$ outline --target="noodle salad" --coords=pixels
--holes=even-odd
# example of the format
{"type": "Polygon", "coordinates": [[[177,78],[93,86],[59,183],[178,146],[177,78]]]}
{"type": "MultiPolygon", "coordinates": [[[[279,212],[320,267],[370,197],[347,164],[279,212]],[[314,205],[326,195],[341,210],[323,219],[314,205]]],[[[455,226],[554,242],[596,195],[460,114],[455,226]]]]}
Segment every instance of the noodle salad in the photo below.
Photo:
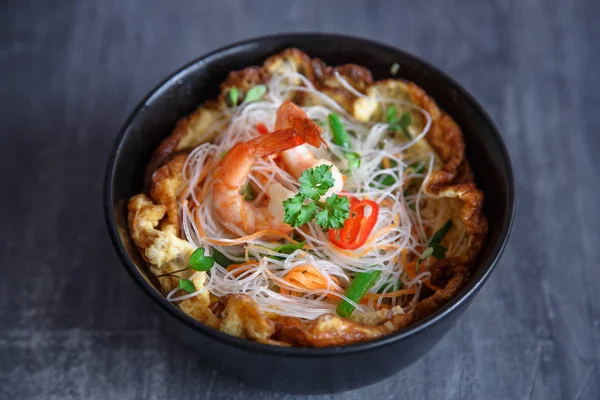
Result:
{"type": "MultiPolygon", "coordinates": [[[[207,254],[217,255],[204,288],[181,296],[177,287],[168,294],[169,301],[180,301],[206,290],[218,297],[233,293],[244,293],[253,298],[264,311],[307,319],[334,312],[341,301],[350,303],[358,314],[386,307],[394,307],[418,299],[423,284],[436,289],[430,281],[428,249],[432,238],[450,219],[449,210],[443,207],[443,202],[427,198],[422,189],[422,183],[428,179],[434,164],[434,154],[414,155],[409,150],[426,135],[431,125],[431,117],[427,111],[410,103],[382,97],[377,99],[388,111],[388,121],[374,123],[357,122],[332,98],[320,92],[303,75],[296,73],[284,73],[270,80],[263,98],[227,109],[230,123],[213,143],[202,143],[188,155],[184,168],[186,187],[181,202],[182,227],[184,239],[207,254]],[[265,230],[249,234],[242,228],[219,218],[216,205],[210,198],[213,183],[211,174],[228,151],[238,143],[248,141],[274,131],[277,110],[293,92],[306,92],[319,99],[321,104],[303,108],[306,115],[321,127],[326,148],[309,148],[316,158],[331,161],[343,174],[343,189],[341,195],[374,202],[378,207],[378,214],[368,238],[361,247],[346,249],[331,242],[327,231],[313,221],[297,227],[289,234],[265,230]],[[426,121],[424,128],[417,132],[408,122],[401,140],[393,133],[394,115],[401,106],[420,113],[426,121]],[[350,298],[344,294],[355,276],[376,271],[378,277],[360,300],[350,298]],[[336,124],[336,120],[345,130],[344,143],[336,139],[336,124]]],[[[302,184],[273,155],[255,159],[248,176],[246,200],[258,205],[269,196],[269,186],[275,182],[296,193],[302,184]]],[[[468,244],[464,235],[449,246],[444,257],[463,255],[468,244]]],[[[355,91],[340,75],[335,74],[341,85],[355,91]]]]}
{"type": "Polygon", "coordinates": [[[395,79],[374,80],[369,69],[353,64],[332,67],[295,49],[288,49],[267,59],[262,65],[231,72],[216,99],[202,103],[195,112],[179,120],[173,132],[159,144],[146,168],[146,191],[132,197],[127,205],[130,235],[145,261],[150,277],[167,300],[198,321],[228,334],[274,345],[319,347],[343,345],[378,338],[407,326],[435,312],[464,286],[487,234],[487,221],[483,213],[483,195],[476,185],[468,163],[461,129],[417,84],[395,79]]]}

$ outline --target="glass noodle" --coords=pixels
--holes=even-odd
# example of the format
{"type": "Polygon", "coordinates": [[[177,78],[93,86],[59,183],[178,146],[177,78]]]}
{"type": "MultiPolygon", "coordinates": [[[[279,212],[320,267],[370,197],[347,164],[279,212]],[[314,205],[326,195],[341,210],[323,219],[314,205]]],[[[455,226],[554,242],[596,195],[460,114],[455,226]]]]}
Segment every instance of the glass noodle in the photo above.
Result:
{"type": "MultiPolygon", "coordinates": [[[[427,270],[427,260],[421,264],[425,267],[413,275],[404,273],[403,255],[419,256],[428,246],[428,227],[439,227],[450,217],[450,210],[440,200],[428,199],[435,207],[427,207],[427,213],[422,210],[422,200],[428,197],[423,193],[421,182],[429,177],[434,164],[434,154],[417,157],[406,151],[425,136],[431,125],[431,117],[425,110],[411,103],[381,97],[377,98],[384,109],[392,105],[416,111],[423,115],[425,123],[422,131],[411,130],[413,140],[398,140],[391,137],[387,123],[361,123],[353,119],[336,101],[316,89],[309,80],[297,73],[287,72],[273,77],[267,85],[268,91],[262,100],[227,109],[219,120],[230,121],[229,125],[221,123],[209,128],[221,131],[213,142],[201,144],[189,154],[184,167],[184,175],[187,185],[181,197],[182,236],[195,247],[203,247],[208,254],[215,248],[236,265],[228,267],[216,263],[209,273],[205,285],[195,293],[174,297],[177,289],[168,295],[169,301],[180,301],[207,290],[218,297],[234,293],[244,293],[253,298],[263,311],[281,315],[312,319],[327,313],[334,313],[338,300],[345,299],[356,307],[355,315],[374,311],[386,300],[391,307],[418,299],[422,284],[432,276],[427,270]],[[366,243],[356,250],[343,250],[330,243],[327,232],[313,221],[287,235],[246,234],[239,227],[221,223],[210,197],[212,181],[211,173],[220,161],[224,153],[237,143],[259,136],[256,125],[261,123],[273,132],[277,108],[294,93],[299,91],[307,93],[320,104],[303,108],[309,117],[321,124],[328,148],[311,149],[317,157],[333,161],[346,175],[343,192],[359,199],[369,199],[378,203],[380,208],[376,225],[366,243]],[[369,293],[413,288],[413,292],[386,299],[366,296],[369,300],[356,304],[343,295],[354,273],[376,270],[383,272],[369,293]],[[360,166],[349,171],[344,150],[332,142],[332,133],[327,123],[328,117],[331,112],[339,114],[347,131],[351,133],[351,149],[360,156],[360,166]],[[311,290],[284,279],[291,270],[311,266],[320,274],[326,283],[322,288],[311,290]],[[305,241],[304,247],[289,254],[278,253],[274,249],[286,243],[305,241]],[[405,195],[406,182],[419,183],[419,188],[405,195]],[[380,183],[387,177],[391,177],[389,186],[380,183]]],[[[265,200],[267,186],[275,181],[296,193],[299,186],[298,180],[276,163],[273,156],[255,160],[249,178],[254,191],[256,205],[265,200]]],[[[469,243],[464,234],[448,248],[448,256],[463,254],[469,243]]],[[[337,74],[340,84],[357,96],[363,96],[337,74]]]]}

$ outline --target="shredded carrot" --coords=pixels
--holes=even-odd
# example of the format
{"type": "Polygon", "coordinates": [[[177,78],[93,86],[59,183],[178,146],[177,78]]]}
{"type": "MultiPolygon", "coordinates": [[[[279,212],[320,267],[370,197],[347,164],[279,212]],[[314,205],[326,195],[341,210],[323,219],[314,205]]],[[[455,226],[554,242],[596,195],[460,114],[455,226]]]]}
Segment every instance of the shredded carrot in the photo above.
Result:
{"type": "MultiPolygon", "coordinates": [[[[409,263],[407,260],[407,252],[405,248],[401,253],[401,259],[404,266],[404,270],[409,276],[413,280],[416,276],[416,266],[417,262],[413,261],[409,263]]],[[[421,281],[432,290],[437,291],[441,289],[441,288],[431,283],[429,279],[421,281]]]]}
{"type": "Polygon", "coordinates": [[[367,240],[365,244],[368,245],[372,243],[382,236],[399,226],[399,216],[395,215],[392,223],[382,228],[376,232],[370,235],[372,236],[367,240]]]}
{"type": "Polygon", "coordinates": [[[382,163],[384,167],[384,168],[388,169],[391,168],[391,162],[389,158],[385,157],[384,159],[383,157],[382,163]]]}
{"type": "Polygon", "coordinates": [[[392,207],[395,203],[390,199],[387,198],[381,201],[381,205],[384,206],[392,207]]]}
{"type": "Polygon", "coordinates": [[[429,279],[423,281],[424,284],[434,291],[437,291],[442,289],[442,288],[435,285],[431,283],[429,279]]]}
{"type": "Polygon", "coordinates": [[[228,239],[222,240],[209,238],[205,236],[202,236],[207,243],[218,245],[225,246],[231,246],[246,243],[249,241],[269,235],[276,236],[283,238],[294,244],[298,242],[286,234],[280,231],[273,229],[266,229],[256,232],[253,234],[241,237],[234,239],[228,239]]]}
{"type": "MultiPolygon", "coordinates": [[[[208,156],[206,161],[205,166],[201,171],[200,176],[198,177],[196,185],[199,186],[207,176],[210,169],[210,168],[206,167],[212,162],[212,157],[208,156]]],[[[178,198],[179,202],[183,202],[189,195],[192,189],[192,187],[188,185],[179,195],[178,198]]]]}
{"type": "Polygon", "coordinates": [[[404,269],[412,280],[413,279],[416,277],[416,261],[414,261],[404,265],[404,269]]]}
{"type": "MultiPolygon", "coordinates": [[[[265,252],[271,252],[275,250],[264,246],[249,244],[245,247],[245,259],[250,262],[250,256],[249,252],[253,249],[265,252]]],[[[307,248],[313,248],[311,247],[307,246],[307,248]]]]}
{"type": "Polygon", "coordinates": [[[360,249],[362,249],[358,254],[356,251],[340,249],[339,248],[335,249],[340,253],[352,257],[362,257],[368,254],[372,251],[376,249],[381,249],[386,250],[398,248],[399,246],[396,244],[389,243],[391,244],[383,244],[372,246],[364,247],[360,249]]]}
{"type": "Polygon", "coordinates": [[[258,265],[259,264],[255,261],[249,261],[239,264],[233,264],[229,265],[226,269],[229,273],[230,271],[234,277],[238,277],[240,275],[244,272],[250,270],[258,265]]]}
{"type": "Polygon", "coordinates": [[[196,226],[201,237],[205,237],[206,236],[199,219],[197,215],[198,214],[194,212],[194,219],[196,223],[196,226]]]}
{"type": "MultiPolygon", "coordinates": [[[[299,288],[299,290],[293,290],[286,288],[280,287],[280,294],[295,295],[297,296],[302,294],[302,289],[308,291],[320,289],[330,289],[329,283],[323,274],[313,266],[309,264],[304,264],[295,267],[288,271],[282,279],[291,285],[290,286],[299,288]]],[[[336,276],[331,276],[331,278],[339,287],[339,281],[336,276]]],[[[326,297],[332,299],[338,298],[331,294],[327,294],[326,297]]]]}

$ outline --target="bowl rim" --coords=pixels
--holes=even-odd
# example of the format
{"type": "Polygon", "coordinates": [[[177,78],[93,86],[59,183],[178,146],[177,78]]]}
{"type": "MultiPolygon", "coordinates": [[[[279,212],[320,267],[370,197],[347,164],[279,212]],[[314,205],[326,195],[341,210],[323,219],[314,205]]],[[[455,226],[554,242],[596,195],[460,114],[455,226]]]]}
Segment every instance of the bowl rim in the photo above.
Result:
{"type": "Polygon", "coordinates": [[[368,351],[374,348],[384,347],[418,334],[440,322],[465,303],[469,302],[487,280],[495,268],[499,258],[507,244],[514,220],[516,198],[512,163],[507,148],[495,123],[478,100],[449,75],[421,58],[391,45],[355,36],[331,33],[302,32],[265,35],[251,38],[224,46],[204,54],[185,64],[169,75],[149,91],[130,113],[121,127],[110,152],[104,180],[103,204],[106,223],[113,245],[126,271],[142,290],[161,308],[168,314],[198,332],[221,342],[238,347],[251,352],[288,357],[327,357],[352,354],[368,351]],[[398,54],[399,58],[408,59],[421,65],[443,79],[478,111],[488,126],[502,156],[504,158],[508,181],[508,208],[499,237],[499,241],[486,262],[478,265],[485,270],[478,280],[471,278],[463,288],[447,303],[430,316],[394,333],[365,342],[353,344],[320,348],[275,346],[233,336],[210,327],[196,320],[171,303],[146,280],[128,255],[125,246],[120,237],[114,213],[113,193],[112,185],[115,173],[115,161],[121,150],[124,138],[132,123],[146,104],[161,92],[162,88],[170,82],[184,76],[198,64],[209,63],[211,58],[235,52],[237,48],[269,41],[279,40],[283,43],[290,43],[305,40],[319,39],[352,41],[361,46],[375,47],[398,54]]]}

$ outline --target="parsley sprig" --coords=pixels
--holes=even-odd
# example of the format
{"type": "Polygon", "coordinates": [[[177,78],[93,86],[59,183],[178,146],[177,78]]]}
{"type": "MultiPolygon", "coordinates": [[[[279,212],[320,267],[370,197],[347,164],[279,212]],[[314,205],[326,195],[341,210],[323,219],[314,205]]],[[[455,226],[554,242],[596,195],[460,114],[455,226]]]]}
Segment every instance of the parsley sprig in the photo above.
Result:
{"type": "Polygon", "coordinates": [[[285,222],[293,227],[298,227],[315,219],[318,225],[325,229],[333,229],[343,227],[344,223],[349,216],[350,205],[347,197],[334,194],[330,196],[323,203],[319,200],[334,184],[334,179],[332,174],[330,165],[319,165],[319,166],[305,170],[299,179],[301,185],[298,194],[289,199],[286,199],[283,203],[285,213],[284,218],[285,222]]]}

